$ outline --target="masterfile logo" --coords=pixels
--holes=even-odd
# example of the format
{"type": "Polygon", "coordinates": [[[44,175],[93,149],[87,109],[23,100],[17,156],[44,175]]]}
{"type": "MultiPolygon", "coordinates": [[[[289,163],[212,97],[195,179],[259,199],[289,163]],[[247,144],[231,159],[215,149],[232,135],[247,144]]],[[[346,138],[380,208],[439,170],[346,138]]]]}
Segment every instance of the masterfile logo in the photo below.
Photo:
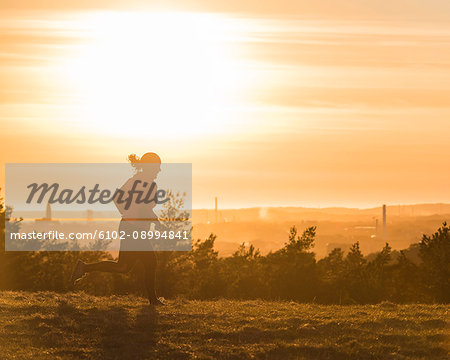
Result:
{"type": "Polygon", "coordinates": [[[7,164],[5,198],[12,210],[11,216],[5,220],[6,236],[5,246],[7,251],[68,250],[123,250],[123,243],[133,244],[126,248],[132,251],[158,251],[191,250],[192,214],[192,164],[146,164],[137,170],[132,168],[129,164],[105,164],[7,164]]]}

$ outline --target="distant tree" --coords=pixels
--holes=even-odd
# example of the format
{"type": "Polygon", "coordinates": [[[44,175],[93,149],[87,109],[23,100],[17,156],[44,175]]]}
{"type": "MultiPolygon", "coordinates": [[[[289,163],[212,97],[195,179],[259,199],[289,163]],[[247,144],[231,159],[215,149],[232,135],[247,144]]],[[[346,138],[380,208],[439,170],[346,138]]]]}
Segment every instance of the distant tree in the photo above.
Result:
{"type": "MultiPolygon", "coordinates": [[[[12,219],[12,208],[5,205],[3,198],[0,198],[0,272],[0,289],[8,289],[10,284],[13,282],[10,276],[9,270],[10,266],[16,259],[21,257],[21,253],[11,252],[6,253],[6,232],[19,232],[22,219],[12,219]]],[[[8,243],[8,248],[14,247],[14,244],[8,243]]]]}
{"type": "Polygon", "coordinates": [[[422,275],[429,293],[435,301],[448,303],[450,300],[450,229],[445,221],[442,226],[435,233],[430,236],[424,235],[420,244],[420,256],[422,260],[421,269],[422,275]]]}
{"type": "Polygon", "coordinates": [[[419,266],[409,259],[405,250],[401,250],[396,262],[392,267],[391,278],[391,285],[389,289],[390,300],[401,303],[420,301],[424,300],[423,284],[421,281],[419,270],[419,266]]]}
{"type": "Polygon", "coordinates": [[[378,253],[374,261],[373,260],[374,265],[380,269],[383,269],[391,260],[391,255],[392,249],[390,245],[386,242],[385,245],[380,253],[378,253]]]}
{"type": "Polygon", "coordinates": [[[3,200],[0,196],[0,290],[5,288],[5,283],[4,285],[5,278],[5,225],[5,209],[3,200]]]}
{"type": "Polygon", "coordinates": [[[264,295],[263,285],[261,275],[262,274],[260,261],[261,257],[259,250],[252,245],[247,246],[243,242],[231,257],[224,259],[224,277],[226,281],[228,290],[227,292],[227,296],[233,298],[242,298],[246,299],[250,298],[263,297],[264,295]]]}
{"type": "Polygon", "coordinates": [[[218,256],[218,252],[214,250],[214,243],[216,239],[215,235],[211,234],[208,238],[203,241],[199,239],[194,243],[193,251],[189,253],[188,258],[192,265],[192,271],[189,273],[190,277],[188,293],[191,297],[207,299],[205,298],[217,298],[226,294],[226,287],[223,279],[220,265],[222,264],[218,256]]]}
{"type": "MultiPolygon", "coordinates": [[[[179,293],[185,293],[187,288],[184,284],[187,271],[188,262],[185,251],[159,251],[157,254],[157,285],[158,293],[165,297],[171,297],[179,293]]],[[[168,190],[167,195],[168,201],[164,203],[162,209],[157,213],[160,220],[159,230],[168,232],[172,231],[177,232],[187,231],[190,239],[192,236],[191,215],[185,207],[185,201],[186,193],[175,192],[168,190]]],[[[163,242],[172,241],[161,238],[159,243],[163,245],[163,242]]],[[[175,243],[173,247],[176,248],[175,243]]]]}
{"type": "Polygon", "coordinates": [[[316,227],[310,227],[304,230],[300,237],[297,233],[297,228],[294,226],[290,229],[288,241],[283,248],[274,253],[270,253],[264,260],[263,264],[269,290],[269,297],[274,298],[281,298],[302,301],[310,301],[315,299],[317,292],[318,281],[316,267],[315,254],[309,251],[314,245],[316,233],[316,227]]]}
{"type": "Polygon", "coordinates": [[[345,267],[344,252],[339,248],[335,248],[330,252],[328,256],[322,259],[318,263],[318,268],[321,281],[319,293],[322,301],[336,303],[342,303],[342,299],[346,297],[345,290],[345,267]]]}
{"type": "Polygon", "coordinates": [[[251,245],[247,247],[243,242],[239,247],[237,251],[233,253],[232,257],[241,259],[250,260],[256,259],[260,257],[260,253],[259,249],[256,249],[251,243],[251,245]]]}
{"type": "Polygon", "coordinates": [[[364,303],[368,301],[367,287],[366,274],[366,261],[360,249],[359,241],[351,246],[345,260],[346,263],[345,278],[347,293],[349,297],[346,301],[360,302],[364,303]]]}
{"type": "Polygon", "coordinates": [[[388,266],[391,261],[391,253],[392,249],[387,242],[381,251],[382,252],[377,253],[374,259],[367,264],[366,269],[366,279],[367,283],[366,285],[368,301],[373,302],[378,302],[388,299],[391,291],[390,286],[391,281],[388,266]]]}
{"type": "Polygon", "coordinates": [[[181,193],[179,192],[175,193],[169,190],[167,194],[168,201],[164,203],[162,209],[158,211],[158,215],[159,219],[162,219],[160,227],[161,231],[167,230],[168,231],[175,231],[184,230],[191,231],[191,228],[187,229],[188,222],[191,218],[191,215],[188,210],[184,208],[185,202],[186,193],[181,193]]]}
{"type": "Polygon", "coordinates": [[[304,252],[309,250],[313,248],[316,234],[316,227],[314,226],[306,228],[300,237],[298,234],[297,229],[294,225],[290,230],[289,235],[289,239],[285,246],[283,250],[287,253],[298,252],[304,252]]]}

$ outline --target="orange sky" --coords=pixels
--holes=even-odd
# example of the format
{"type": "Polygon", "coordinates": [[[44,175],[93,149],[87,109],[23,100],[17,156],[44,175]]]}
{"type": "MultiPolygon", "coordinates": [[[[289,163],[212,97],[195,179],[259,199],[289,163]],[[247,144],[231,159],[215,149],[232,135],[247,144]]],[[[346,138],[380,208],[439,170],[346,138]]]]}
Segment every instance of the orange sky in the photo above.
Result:
{"type": "Polygon", "coordinates": [[[388,203],[450,202],[450,170],[446,162],[450,148],[450,4],[444,1],[397,1],[395,7],[383,1],[336,1],[326,7],[295,1],[267,2],[263,7],[241,6],[236,2],[177,1],[169,8],[158,5],[150,9],[144,7],[144,2],[116,2],[114,8],[106,8],[105,1],[66,2],[57,9],[50,7],[49,2],[3,2],[0,9],[0,153],[2,188],[5,162],[122,162],[129,153],[158,152],[165,162],[193,162],[194,207],[212,207],[214,196],[219,196],[220,207],[243,207],[265,205],[329,206],[371,206],[388,203]]]}

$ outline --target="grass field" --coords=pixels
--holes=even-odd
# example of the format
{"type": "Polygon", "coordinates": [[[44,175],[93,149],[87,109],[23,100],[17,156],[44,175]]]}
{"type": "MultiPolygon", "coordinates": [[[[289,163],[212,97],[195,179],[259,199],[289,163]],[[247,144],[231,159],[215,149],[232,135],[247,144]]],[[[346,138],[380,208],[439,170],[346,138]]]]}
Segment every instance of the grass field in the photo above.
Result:
{"type": "Polygon", "coordinates": [[[192,301],[180,300],[168,301],[166,306],[155,308],[148,306],[144,299],[132,296],[116,297],[96,297],[79,293],[69,294],[10,292],[2,292],[0,296],[0,359],[7,359],[103,359],[154,359],[224,358],[231,359],[351,359],[446,359],[449,355],[449,324],[450,306],[438,305],[397,305],[389,303],[360,306],[328,306],[287,302],[243,301],[192,301]]]}

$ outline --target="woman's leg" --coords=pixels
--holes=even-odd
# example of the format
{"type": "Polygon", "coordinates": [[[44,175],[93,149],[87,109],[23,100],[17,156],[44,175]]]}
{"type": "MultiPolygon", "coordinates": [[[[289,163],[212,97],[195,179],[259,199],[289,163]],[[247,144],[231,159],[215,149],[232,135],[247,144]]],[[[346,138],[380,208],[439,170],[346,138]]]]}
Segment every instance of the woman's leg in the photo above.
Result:
{"type": "Polygon", "coordinates": [[[125,273],[131,270],[133,266],[138,258],[134,252],[120,251],[118,261],[101,261],[96,263],[86,264],[80,260],[78,260],[71,277],[71,283],[74,284],[83,277],[86,273],[94,271],[108,272],[121,273],[125,273]]]}
{"type": "Polygon", "coordinates": [[[135,252],[125,251],[120,251],[118,261],[102,261],[95,263],[86,264],[79,259],[77,263],[71,277],[71,283],[74,284],[83,277],[86,273],[96,271],[105,272],[120,273],[124,273],[129,272],[139,258],[135,252]]]}
{"type": "Polygon", "coordinates": [[[144,272],[145,277],[144,280],[148,298],[150,303],[154,305],[162,305],[161,301],[157,298],[156,293],[155,287],[156,275],[156,269],[157,261],[155,252],[151,251],[146,251],[141,253],[141,260],[144,266],[145,274],[144,272]]]}
{"type": "Polygon", "coordinates": [[[95,263],[88,264],[84,264],[83,269],[85,273],[95,271],[107,272],[124,273],[129,272],[135,263],[137,259],[136,254],[130,251],[120,251],[118,261],[102,261],[95,263]]]}

